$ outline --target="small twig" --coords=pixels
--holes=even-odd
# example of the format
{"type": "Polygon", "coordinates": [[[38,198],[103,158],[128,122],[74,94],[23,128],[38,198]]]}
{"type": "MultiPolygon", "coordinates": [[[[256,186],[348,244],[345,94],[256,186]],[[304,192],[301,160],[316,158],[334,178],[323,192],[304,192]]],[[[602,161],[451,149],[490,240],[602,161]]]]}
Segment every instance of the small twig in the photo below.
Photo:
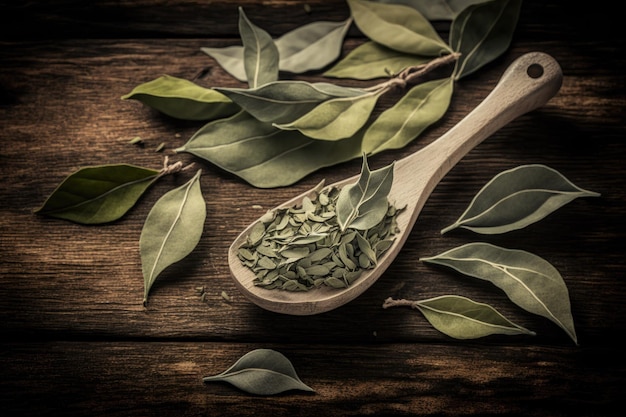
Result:
{"type": "Polygon", "coordinates": [[[163,176],[171,174],[174,174],[185,171],[189,169],[195,165],[194,161],[185,166],[183,164],[180,160],[172,164],[169,164],[169,158],[166,154],[164,161],[163,167],[159,173],[159,176],[163,176]]]}
{"type": "Polygon", "coordinates": [[[410,307],[414,309],[417,309],[417,302],[415,301],[403,299],[396,300],[389,297],[384,302],[382,307],[385,309],[393,307],[410,307]]]}
{"type": "Polygon", "coordinates": [[[368,91],[378,91],[382,90],[385,92],[397,87],[404,88],[409,84],[414,83],[419,78],[439,67],[446,65],[455,61],[460,57],[460,53],[454,51],[453,53],[439,57],[425,64],[408,67],[389,80],[374,86],[365,89],[368,91]]]}

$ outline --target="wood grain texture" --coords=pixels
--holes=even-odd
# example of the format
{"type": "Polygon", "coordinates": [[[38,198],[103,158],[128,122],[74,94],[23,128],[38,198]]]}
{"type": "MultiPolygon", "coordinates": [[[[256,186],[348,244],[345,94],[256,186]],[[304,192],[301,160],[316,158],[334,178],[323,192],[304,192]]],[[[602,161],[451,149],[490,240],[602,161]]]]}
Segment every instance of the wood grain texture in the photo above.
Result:
{"type": "MultiPolygon", "coordinates": [[[[330,182],[357,174],[360,159],[320,170],[291,187],[260,191],[214,166],[185,155],[170,154],[201,126],[165,118],[134,102],[119,99],[137,85],[166,73],[210,86],[241,86],[199,48],[237,44],[235,6],[225,2],[0,2],[0,174],[0,334],[0,409],[11,415],[118,416],[173,415],[457,415],[612,416],[626,385],[621,335],[626,329],[625,259],[622,247],[626,234],[625,112],[626,102],[624,38],[615,34],[615,16],[556,2],[525,2],[511,49],[484,70],[456,85],[452,104],[446,116],[405,149],[379,154],[369,162],[375,169],[424,147],[455,125],[490,92],[506,67],[518,56],[536,49],[554,56],[564,70],[562,90],[547,105],[516,120],[480,144],[456,165],[433,191],[399,256],[373,287],[343,308],[312,317],[291,317],[262,310],[239,294],[228,272],[227,249],[239,232],[266,210],[324,180],[330,182]],[[526,163],[542,163],[558,170],[578,186],[601,193],[601,197],[576,200],[535,225],[509,234],[488,237],[490,243],[537,253],[558,268],[568,287],[580,346],[575,347],[561,330],[547,320],[527,314],[512,304],[496,287],[418,262],[419,256],[429,256],[483,237],[461,230],[441,236],[439,231],[459,217],[476,192],[498,172],[526,163]],[[202,188],[206,196],[208,216],[203,237],[192,256],[171,267],[154,284],[148,309],[142,306],[143,287],[138,242],[145,217],[159,196],[193,176],[193,170],[158,182],[123,220],[104,226],[87,227],[32,214],[65,176],[82,166],[126,162],[159,169],[166,154],[203,169],[202,188]],[[385,297],[421,299],[444,294],[460,294],[492,305],[514,321],[537,332],[535,337],[492,337],[470,342],[453,341],[433,329],[416,310],[381,308],[385,297]],[[273,398],[251,397],[227,385],[202,385],[202,376],[220,372],[248,350],[261,347],[278,349],[293,361],[300,376],[317,394],[288,394],[273,398]],[[144,148],[127,144],[135,135],[144,138],[144,148]],[[161,141],[166,144],[165,152],[154,152],[161,141]],[[42,36],[31,27],[45,28],[42,36]]],[[[240,2],[254,20],[278,34],[323,16],[335,21],[348,16],[344,1],[312,1],[309,15],[300,1],[240,2]]],[[[346,52],[364,41],[355,30],[345,44],[346,52]]],[[[295,78],[320,81],[319,74],[304,74],[295,78]]],[[[382,108],[397,99],[391,94],[381,101],[382,108]]]]}

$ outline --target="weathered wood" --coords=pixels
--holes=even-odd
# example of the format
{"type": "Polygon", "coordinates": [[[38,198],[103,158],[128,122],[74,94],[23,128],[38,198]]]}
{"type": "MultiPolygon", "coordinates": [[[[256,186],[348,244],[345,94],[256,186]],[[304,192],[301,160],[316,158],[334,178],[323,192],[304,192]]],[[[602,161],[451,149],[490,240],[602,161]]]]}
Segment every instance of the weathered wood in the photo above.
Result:
{"type": "MultiPolygon", "coordinates": [[[[268,312],[247,301],[233,285],[226,257],[231,240],[264,211],[324,180],[330,182],[359,173],[360,159],[318,171],[290,187],[260,191],[216,167],[186,155],[171,155],[202,124],[176,121],[156,114],[138,103],[119,99],[138,84],[168,73],[207,86],[241,86],[199,48],[237,44],[235,5],[224,2],[34,2],[2,4],[0,39],[0,230],[0,409],[11,415],[355,415],[362,414],[451,415],[609,416],[626,386],[620,336],[626,329],[625,259],[621,248],[625,237],[626,187],[624,129],[626,101],[624,39],[613,34],[614,17],[551,2],[525,2],[512,48],[481,72],[458,83],[447,116],[404,149],[382,153],[369,160],[374,169],[421,149],[457,123],[489,93],[508,64],[524,53],[537,50],[552,54],[563,67],[564,79],[560,93],[545,106],[509,124],[470,152],[434,189],[398,258],[372,288],[343,308],[313,317],[293,317],[268,312]],[[148,308],[142,307],[143,284],[138,249],[140,231],[150,207],[163,193],[187,180],[193,171],[158,182],[126,217],[110,225],[87,227],[32,214],[63,178],[82,166],[126,162],[158,169],[166,156],[202,167],[208,214],[204,235],[193,255],[166,271],[153,287],[148,308]],[[576,347],[551,321],[528,314],[512,304],[496,287],[417,261],[464,243],[485,239],[501,246],[527,250],[545,258],[561,272],[568,287],[580,346],[576,347]],[[526,163],[541,163],[554,167],[579,186],[602,193],[602,197],[576,200],[535,225],[513,233],[485,238],[463,230],[441,236],[439,231],[459,217],[476,192],[499,171],[526,163]],[[537,332],[536,337],[493,337],[471,342],[454,341],[434,330],[416,310],[381,308],[385,297],[421,299],[444,294],[459,294],[493,305],[514,321],[537,332]],[[226,385],[203,386],[201,376],[220,372],[249,349],[272,347],[291,358],[301,377],[319,392],[314,395],[299,394],[265,398],[250,397],[226,385]],[[144,148],[127,143],[135,135],[144,138],[144,148]],[[167,144],[165,152],[154,152],[160,142],[167,144]],[[24,22],[43,29],[43,37],[24,22]]],[[[248,2],[240,2],[258,23],[278,35],[323,15],[333,21],[348,17],[344,2],[308,2],[313,12],[306,15],[302,1],[248,2]]],[[[345,52],[364,41],[354,30],[345,45],[345,52]]],[[[319,74],[304,74],[294,78],[320,80],[319,74]]],[[[384,96],[381,109],[395,100],[384,96]]]]}

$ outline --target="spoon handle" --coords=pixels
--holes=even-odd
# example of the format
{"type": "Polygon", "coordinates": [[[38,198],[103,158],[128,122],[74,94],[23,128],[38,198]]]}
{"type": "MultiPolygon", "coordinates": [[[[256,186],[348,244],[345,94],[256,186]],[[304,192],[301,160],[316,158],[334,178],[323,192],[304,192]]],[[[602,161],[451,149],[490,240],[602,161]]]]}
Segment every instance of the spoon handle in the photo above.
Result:
{"type": "Polygon", "coordinates": [[[562,71],[557,61],[549,55],[541,52],[530,52],[516,59],[507,69],[494,89],[478,106],[456,125],[441,137],[415,154],[407,157],[404,162],[408,165],[423,164],[425,154],[430,154],[432,166],[439,166],[429,181],[433,188],[453,166],[471,150],[485,139],[514,119],[530,111],[542,106],[559,91],[562,83],[562,71]]]}

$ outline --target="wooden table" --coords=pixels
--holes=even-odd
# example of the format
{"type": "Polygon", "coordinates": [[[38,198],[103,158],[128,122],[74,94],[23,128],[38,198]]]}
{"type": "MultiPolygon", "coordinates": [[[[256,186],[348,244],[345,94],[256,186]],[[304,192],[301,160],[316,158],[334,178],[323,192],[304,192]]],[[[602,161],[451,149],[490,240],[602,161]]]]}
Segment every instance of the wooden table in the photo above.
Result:
{"type": "MultiPolygon", "coordinates": [[[[361,161],[356,160],[315,172],[293,186],[268,190],[254,188],[238,178],[190,156],[170,153],[202,125],[163,117],[136,102],[119,100],[137,85],[165,74],[193,80],[205,86],[241,86],[199,48],[238,44],[236,2],[256,24],[277,36],[308,22],[346,19],[349,10],[343,1],[248,1],[234,2],[0,2],[0,154],[3,185],[0,192],[0,409],[5,416],[156,416],[433,415],[618,416],[626,386],[626,364],[622,339],[626,329],[626,260],[624,252],[626,202],[625,85],[626,61],[619,12],[551,1],[525,2],[510,50],[486,68],[457,84],[451,106],[444,118],[406,148],[377,155],[369,163],[378,168],[419,149],[452,127],[487,95],[511,60],[529,51],[543,51],[555,57],[563,67],[564,81],[560,92],[547,105],[512,122],[469,153],[434,190],[399,257],[375,285],[347,306],[316,316],[286,316],[261,309],[239,294],[230,276],[226,256],[229,244],[246,225],[266,210],[325,179],[330,182],[358,173],[361,161]],[[123,220],[104,226],[84,226],[33,214],[64,177],[83,166],[125,162],[159,169],[165,154],[186,162],[195,161],[203,170],[202,183],[208,211],[204,234],[193,254],[158,277],[147,309],[142,305],[143,283],[137,240],[150,207],[163,193],[189,179],[189,172],[161,180],[123,220]],[[517,308],[494,286],[417,260],[477,239],[532,252],[551,262],[563,276],[569,290],[579,347],[551,322],[517,308]],[[477,191],[498,172],[531,162],[549,165],[583,188],[602,193],[600,198],[577,199],[542,221],[517,232],[487,237],[468,232],[438,233],[460,215],[477,191]],[[512,320],[537,332],[537,336],[495,336],[468,341],[453,340],[434,329],[417,310],[381,308],[386,297],[420,299],[446,294],[463,295],[494,306],[512,320]],[[291,392],[271,397],[251,396],[227,384],[203,384],[202,377],[222,372],[243,354],[259,347],[283,352],[315,393],[291,392]],[[142,148],[127,144],[138,135],[147,145],[142,148]],[[164,152],[154,152],[160,142],[167,144],[164,152]]],[[[345,53],[364,41],[354,26],[345,43],[345,53]]],[[[435,22],[435,27],[446,37],[447,23],[435,22]]],[[[319,74],[299,75],[300,79],[319,80],[319,74]]]]}

